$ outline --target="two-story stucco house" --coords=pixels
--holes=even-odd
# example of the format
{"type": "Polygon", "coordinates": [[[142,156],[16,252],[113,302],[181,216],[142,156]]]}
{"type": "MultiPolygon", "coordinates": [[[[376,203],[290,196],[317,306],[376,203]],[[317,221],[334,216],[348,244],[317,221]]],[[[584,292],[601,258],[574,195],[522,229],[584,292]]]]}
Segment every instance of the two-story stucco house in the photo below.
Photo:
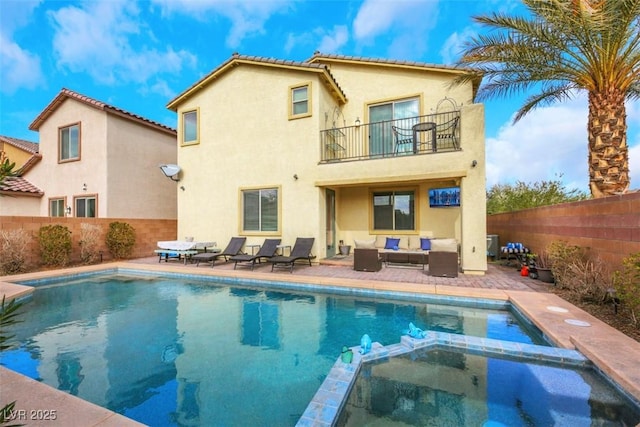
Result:
{"type": "MultiPolygon", "coordinates": [[[[176,163],[176,130],[169,127],[67,89],[62,89],[34,120],[28,128],[39,132],[39,153],[42,159],[24,175],[25,179],[44,192],[36,212],[22,212],[21,215],[117,218],[177,218],[176,183],[164,177],[159,168],[159,164],[176,163]]],[[[10,199],[1,202],[11,203],[10,199]]]]}
{"type": "Polygon", "coordinates": [[[167,107],[178,113],[178,160],[182,190],[178,192],[178,235],[226,242],[233,235],[247,236],[247,244],[260,244],[268,236],[279,236],[285,244],[292,245],[297,237],[315,237],[314,254],[319,259],[335,255],[339,240],[347,244],[377,236],[421,236],[455,238],[460,246],[461,269],[469,274],[486,272],[485,165],[484,106],[473,102],[479,80],[455,86],[450,83],[467,70],[421,63],[317,54],[306,61],[289,61],[236,54],[169,102],[167,107]]]}

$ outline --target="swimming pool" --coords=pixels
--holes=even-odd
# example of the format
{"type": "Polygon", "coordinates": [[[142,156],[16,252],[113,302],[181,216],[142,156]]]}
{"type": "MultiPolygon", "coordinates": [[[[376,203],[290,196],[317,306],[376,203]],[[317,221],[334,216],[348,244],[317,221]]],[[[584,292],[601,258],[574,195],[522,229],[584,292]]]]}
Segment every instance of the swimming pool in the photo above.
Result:
{"type": "Polygon", "coordinates": [[[155,275],[127,272],[122,274],[92,275],[24,283],[38,287],[15,331],[22,344],[20,348],[3,354],[0,363],[18,372],[149,425],[295,425],[334,363],[343,345],[357,345],[365,332],[382,344],[397,343],[410,321],[421,327],[481,336],[492,336],[527,343],[544,343],[539,333],[508,311],[506,303],[455,298],[423,297],[425,301],[413,306],[407,300],[419,298],[412,294],[404,300],[388,300],[369,290],[355,296],[352,290],[341,294],[311,293],[300,287],[294,290],[273,282],[269,288],[257,287],[265,283],[233,280],[221,284],[189,275],[155,275]],[[456,302],[464,306],[438,305],[433,301],[456,302]]]}
{"type": "Polygon", "coordinates": [[[418,350],[391,358],[363,363],[337,423],[339,427],[370,425],[441,426],[593,426],[624,426],[637,425],[640,421],[640,409],[616,388],[591,369],[568,356],[564,363],[555,363],[548,360],[543,364],[536,360],[518,361],[503,354],[494,353],[491,357],[475,354],[467,350],[430,348],[418,350]]]}

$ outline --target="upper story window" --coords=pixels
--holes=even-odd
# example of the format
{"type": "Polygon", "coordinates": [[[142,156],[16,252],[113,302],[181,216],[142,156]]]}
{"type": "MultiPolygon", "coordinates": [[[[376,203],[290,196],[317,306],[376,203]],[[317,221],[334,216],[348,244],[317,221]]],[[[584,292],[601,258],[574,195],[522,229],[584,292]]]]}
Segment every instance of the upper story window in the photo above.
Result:
{"type": "Polygon", "coordinates": [[[182,145],[186,145],[197,144],[199,141],[198,111],[197,109],[196,110],[188,111],[182,113],[182,145]]]}
{"type": "Polygon", "coordinates": [[[279,201],[278,188],[267,188],[263,189],[242,190],[243,216],[242,221],[243,227],[243,231],[250,231],[267,232],[278,231],[279,221],[279,201]]]}
{"type": "Polygon", "coordinates": [[[64,198],[61,198],[57,199],[50,199],[49,202],[49,216],[52,217],[64,217],[65,215],[64,198]]]}
{"type": "Polygon", "coordinates": [[[96,217],[96,199],[95,195],[90,197],[81,197],[75,198],[75,217],[96,217]]]}
{"type": "Polygon", "coordinates": [[[64,127],[59,129],[59,160],[60,162],[72,160],[80,160],[80,124],[75,124],[70,126],[64,127]]]}
{"type": "Polygon", "coordinates": [[[289,99],[290,97],[289,113],[290,119],[306,117],[311,116],[311,90],[310,92],[311,83],[307,83],[307,84],[290,87],[290,92],[289,99]]]}
{"type": "Polygon", "coordinates": [[[415,191],[386,191],[384,192],[374,192],[372,197],[373,205],[373,225],[374,230],[415,230],[415,219],[416,215],[415,208],[415,191]]]}

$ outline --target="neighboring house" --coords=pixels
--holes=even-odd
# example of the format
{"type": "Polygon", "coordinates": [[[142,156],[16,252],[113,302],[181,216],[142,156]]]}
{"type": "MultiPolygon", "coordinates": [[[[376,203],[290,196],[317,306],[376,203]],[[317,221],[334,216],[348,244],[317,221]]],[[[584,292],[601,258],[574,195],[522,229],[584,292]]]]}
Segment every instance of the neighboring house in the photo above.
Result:
{"type": "Polygon", "coordinates": [[[176,183],[165,178],[158,165],[176,162],[176,130],[169,127],[67,89],[62,89],[30,125],[30,129],[39,132],[39,153],[43,159],[25,174],[30,183],[44,191],[44,195],[36,213],[24,212],[23,215],[123,218],[173,219],[177,217],[176,196],[176,183]]]}
{"type": "Polygon", "coordinates": [[[7,177],[0,186],[0,216],[4,215],[11,216],[30,215],[39,212],[39,208],[42,196],[44,195],[43,191],[35,186],[22,176],[37,163],[41,159],[41,155],[38,153],[39,145],[29,141],[0,135],[0,151],[4,153],[11,163],[15,163],[13,171],[16,175],[11,177],[7,177]]]}
{"type": "Polygon", "coordinates": [[[470,71],[421,63],[320,54],[316,52],[309,60],[297,62],[236,54],[168,103],[167,108],[178,113],[178,163],[182,170],[180,185],[186,190],[178,192],[178,235],[216,241],[223,246],[232,235],[247,236],[247,244],[260,244],[265,237],[280,236],[284,244],[294,245],[296,237],[315,237],[314,253],[318,259],[335,255],[339,241],[352,246],[355,239],[370,239],[375,236],[454,237],[459,243],[462,271],[481,274],[486,271],[485,164],[484,107],[473,102],[480,79],[462,85],[450,85],[455,78],[470,71]],[[445,207],[432,207],[438,197],[429,190],[454,188],[453,200],[442,200],[445,207]]]}

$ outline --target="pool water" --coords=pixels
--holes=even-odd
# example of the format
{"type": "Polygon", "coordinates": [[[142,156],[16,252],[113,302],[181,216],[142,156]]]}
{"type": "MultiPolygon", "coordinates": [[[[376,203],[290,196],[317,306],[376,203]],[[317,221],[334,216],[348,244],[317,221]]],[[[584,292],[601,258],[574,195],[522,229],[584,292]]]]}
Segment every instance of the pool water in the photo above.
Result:
{"type": "Polygon", "coordinates": [[[364,363],[337,423],[339,427],[373,425],[436,426],[479,426],[483,427],[516,426],[629,426],[640,422],[640,409],[603,378],[589,368],[568,368],[469,354],[460,351],[438,350],[422,350],[380,361],[364,363]]]}
{"type": "Polygon", "coordinates": [[[539,344],[545,344],[541,337],[508,311],[387,300],[219,284],[188,278],[109,275],[85,277],[81,279],[40,283],[22,311],[21,322],[10,329],[20,344],[19,348],[1,353],[0,364],[25,375],[146,424],[154,426],[198,426],[295,425],[339,355],[343,345],[356,346],[364,333],[384,345],[397,343],[411,321],[420,328],[539,344]]]}

